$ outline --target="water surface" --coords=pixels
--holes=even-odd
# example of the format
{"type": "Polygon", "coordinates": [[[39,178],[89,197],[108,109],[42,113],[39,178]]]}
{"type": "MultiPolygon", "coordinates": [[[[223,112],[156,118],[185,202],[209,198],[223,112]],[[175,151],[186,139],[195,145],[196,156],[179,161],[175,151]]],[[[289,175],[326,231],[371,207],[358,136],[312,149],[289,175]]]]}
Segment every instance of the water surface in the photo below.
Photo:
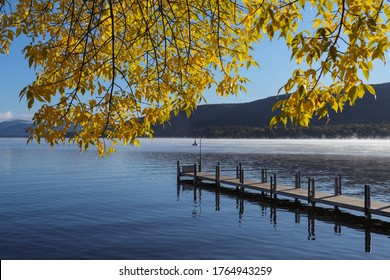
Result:
{"type": "MultiPolygon", "coordinates": [[[[176,161],[193,164],[199,157],[199,147],[191,146],[193,139],[142,139],[141,148],[131,147],[119,148],[117,153],[102,159],[92,150],[81,154],[76,147],[64,145],[51,150],[49,146],[33,144],[26,146],[24,139],[0,139],[0,259],[390,259],[389,235],[346,226],[287,209],[269,207],[258,202],[222,193],[218,196],[213,190],[184,185],[176,187],[176,161]]],[[[270,172],[276,172],[280,182],[293,185],[293,173],[299,169],[303,176],[316,177],[318,189],[332,192],[333,177],[341,173],[344,193],[354,196],[362,197],[364,184],[371,184],[374,199],[390,203],[390,140],[222,140],[202,139],[202,156],[204,169],[212,171],[218,161],[222,162],[222,171],[227,174],[234,174],[236,164],[241,160],[249,178],[260,178],[260,167],[267,167],[270,172]]]]}

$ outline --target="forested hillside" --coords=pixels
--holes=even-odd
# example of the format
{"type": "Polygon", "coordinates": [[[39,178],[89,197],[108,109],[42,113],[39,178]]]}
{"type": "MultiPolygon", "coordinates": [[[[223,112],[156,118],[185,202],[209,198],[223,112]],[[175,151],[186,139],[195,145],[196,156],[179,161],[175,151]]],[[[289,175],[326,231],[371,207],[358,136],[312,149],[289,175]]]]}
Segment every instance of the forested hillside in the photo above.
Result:
{"type": "Polygon", "coordinates": [[[184,112],[172,117],[170,124],[158,127],[155,130],[157,137],[192,137],[199,135],[206,137],[268,137],[349,137],[353,136],[364,137],[386,137],[390,136],[390,82],[385,84],[373,85],[377,94],[376,96],[367,93],[363,99],[357,101],[354,107],[346,106],[341,114],[331,113],[329,123],[325,125],[327,120],[313,121],[310,128],[280,127],[276,129],[270,130],[269,125],[270,120],[274,114],[271,109],[273,105],[279,97],[272,97],[247,103],[237,104],[226,104],[204,105],[199,106],[192,116],[188,119],[184,112]]]}

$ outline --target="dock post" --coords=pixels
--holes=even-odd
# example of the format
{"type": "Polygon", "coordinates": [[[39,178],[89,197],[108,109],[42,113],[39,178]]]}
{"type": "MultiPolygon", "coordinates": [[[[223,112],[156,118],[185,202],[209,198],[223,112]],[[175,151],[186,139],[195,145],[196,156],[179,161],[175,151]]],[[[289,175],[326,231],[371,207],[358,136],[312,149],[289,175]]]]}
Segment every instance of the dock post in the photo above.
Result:
{"type": "Polygon", "coordinates": [[[240,183],[243,184],[244,184],[244,169],[241,169],[240,174],[240,183]]]}
{"type": "Polygon", "coordinates": [[[262,174],[261,179],[262,177],[261,182],[262,183],[266,183],[267,181],[267,168],[262,168],[262,174]]]}
{"type": "Polygon", "coordinates": [[[276,199],[277,197],[275,193],[276,189],[276,173],[274,173],[273,176],[270,176],[270,198],[274,198],[276,199]]]}
{"type": "Polygon", "coordinates": [[[220,162],[218,162],[217,166],[216,164],[215,182],[216,182],[218,188],[220,185],[220,162]]]}
{"type": "Polygon", "coordinates": [[[221,162],[219,161],[217,165],[218,167],[218,186],[220,186],[220,182],[221,172],[221,162]]]}
{"type": "Polygon", "coordinates": [[[180,171],[180,162],[178,159],[177,164],[177,180],[178,184],[180,180],[180,174],[181,176],[180,171]]]}
{"type": "Polygon", "coordinates": [[[193,169],[194,167],[194,178],[193,183],[195,186],[198,182],[197,169],[197,165],[195,162],[193,169]]]}
{"type": "Polygon", "coordinates": [[[240,161],[236,167],[236,179],[239,179],[241,183],[241,175],[242,165],[240,161]]]}
{"type": "Polygon", "coordinates": [[[273,182],[274,180],[273,184],[274,198],[277,199],[277,195],[275,193],[277,184],[276,181],[276,173],[274,173],[273,177],[274,175],[274,179],[273,182]]]}
{"type": "Polygon", "coordinates": [[[341,195],[341,174],[339,174],[339,175],[335,177],[335,196],[341,195]]]}
{"type": "Polygon", "coordinates": [[[295,187],[296,189],[301,188],[301,175],[300,171],[299,171],[295,173],[295,187]]]}
{"type": "Polygon", "coordinates": [[[312,203],[313,206],[315,206],[315,202],[311,201],[313,200],[311,199],[315,197],[315,182],[314,178],[310,178],[309,176],[308,181],[308,203],[312,203]]]}
{"type": "Polygon", "coordinates": [[[315,180],[313,177],[312,182],[312,196],[314,199],[315,195],[315,180]]]}
{"type": "Polygon", "coordinates": [[[215,183],[218,184],[218,167],[216,164],[215,169],[215,183]]]}
{"type": "Polygon", "coordinates": [[[369,211],[371,206],[370,189],[370,185],[365,185],[365,196],[364,203],[365,213],[366,217],[370,219],[371,217],[370,211],[369,211]]]}

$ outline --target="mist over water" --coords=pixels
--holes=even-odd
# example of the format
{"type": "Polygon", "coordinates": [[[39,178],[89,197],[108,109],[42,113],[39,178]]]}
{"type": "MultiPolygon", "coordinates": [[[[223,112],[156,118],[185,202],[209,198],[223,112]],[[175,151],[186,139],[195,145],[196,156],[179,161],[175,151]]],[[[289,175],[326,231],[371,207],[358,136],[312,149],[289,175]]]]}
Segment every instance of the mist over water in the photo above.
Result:
{"type": "MultiPolygon", "coordinates": [[[[178,188],[176,182],[176,161],[191,165],[199,159],[200,147],[192,147],[193,139],[141,139],[141,147],[118,147],[117,153],[101,160],[93,150],[80,154],[76,147],[64,145],[51,149],[47,146],[33,144],[26,146],[24,139],[0,139],[0,259],[390,259],[390,244],[388,235],[352,228],[284,209],[271,207],[252,201],[225,194],[216,195],[212,190],[195,188],[190,185],[183,185],[178,188]],[[367,233],[371,249],[367,251],[367,233]]],[[[259,180],[261,167],[267,167],[270,173],[277,173],[279,183],[293,185],[294,172],[299,170],[303,176],[315,177],[319,190],[333,192],[334,176],[341,174],[343,193],[361,198],[365,184],[371,184],[372,199],[390,203],[390,140],[250,140],[202,139],[202,151],[203,169],[212,172],[217,162],[221,161],[223,175],[235,174],[235,165],[241,161],[248,177],[259,180]]]]}

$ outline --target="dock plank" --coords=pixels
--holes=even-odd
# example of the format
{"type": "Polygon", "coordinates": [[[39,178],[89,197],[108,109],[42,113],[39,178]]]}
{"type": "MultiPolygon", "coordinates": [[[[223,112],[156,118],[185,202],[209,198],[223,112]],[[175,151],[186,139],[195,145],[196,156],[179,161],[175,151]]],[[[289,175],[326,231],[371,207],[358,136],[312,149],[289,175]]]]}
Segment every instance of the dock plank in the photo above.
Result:
{"type": "MultiPolygon", "coordinates": [[[[298,188],[282,185],[277,185],[275,190],[273,192],[274,194],[291,198],[303,200],[307,200],[311,202],[319,203],[327,205],[334,206],[351,210],[361,211],[361,212],[383,216],[390,217],[390,205],[382,202],[372,201],[369,209],[365,209],[365,203],[364,199],[343,195],[335,195],[323,192],[316,191],[314,197],[308,197],[308,189],[298,188]]],[[[271,193],[270,183],[262,183],[247,179],[241,184],[240,179],[223,175],[220,175],[218,183],[257,191],[271,193]]],[[[187,176],[198,180],[202,180],[216,182],[216,174],[205,172],[194,172],[182,172],[179,176],[187,176]]]]}

